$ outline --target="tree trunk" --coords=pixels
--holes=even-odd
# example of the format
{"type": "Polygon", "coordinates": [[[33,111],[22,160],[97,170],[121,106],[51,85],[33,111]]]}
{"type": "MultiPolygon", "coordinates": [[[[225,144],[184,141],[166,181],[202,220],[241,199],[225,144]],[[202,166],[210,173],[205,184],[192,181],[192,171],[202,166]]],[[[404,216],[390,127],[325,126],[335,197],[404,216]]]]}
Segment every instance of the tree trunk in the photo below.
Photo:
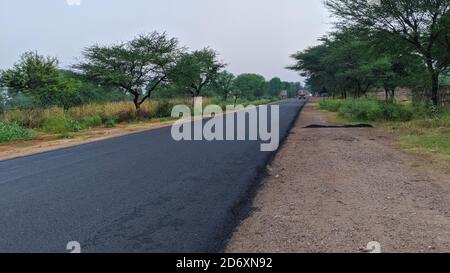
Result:
{"type": "Polygon", "coordinates": [[[141,108],[141,103],[139,102],[139,98],[140,97],[136,96],[135,97],[133,100],[133,102],[135,106],[136,112],[136,116],[139,117],[139,118],[144,116],[144,114],[141,108]]]}
{"type": "Polygon", "coordinates": [[[438,73],[434,72],[432,74],[432,82],[431,97],[432,101],[435,106],[438,106],[439,104],[439,77],[438,73]]]}
{"type": "Polygon", "coordinates": [[[431,88],[431,99],[434,105],[437,106],[438,106],[439,102],[439,98],[438,94],[439,90],[439,75],[438,71],[434,68],[433,63],[433,61],[431,57],[427,57],[426,62],[428,69],[429,72],[431,76],[432,85],[431,88]]]}

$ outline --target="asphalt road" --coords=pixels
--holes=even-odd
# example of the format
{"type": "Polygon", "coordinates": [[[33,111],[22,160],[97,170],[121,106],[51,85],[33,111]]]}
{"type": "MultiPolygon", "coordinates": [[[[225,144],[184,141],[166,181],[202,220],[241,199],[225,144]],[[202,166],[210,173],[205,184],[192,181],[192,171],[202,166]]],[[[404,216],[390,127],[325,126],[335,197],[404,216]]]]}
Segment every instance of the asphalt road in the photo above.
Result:
{"type": "MultiPolygon", "coordinates": [[[[226,241],[246,210],[267,162],[274,153],[260,151],[260,141],[173,141],[168,127],[150,131],[11,160],[0,161],[0,252],[68,252],[65,247],[69,241],[79,241],[83,252],[215,252],[223,250],[226,241]]],[[[280,136],[286,136],[302,105],[298,99],[280,103],[280,136]]]]}

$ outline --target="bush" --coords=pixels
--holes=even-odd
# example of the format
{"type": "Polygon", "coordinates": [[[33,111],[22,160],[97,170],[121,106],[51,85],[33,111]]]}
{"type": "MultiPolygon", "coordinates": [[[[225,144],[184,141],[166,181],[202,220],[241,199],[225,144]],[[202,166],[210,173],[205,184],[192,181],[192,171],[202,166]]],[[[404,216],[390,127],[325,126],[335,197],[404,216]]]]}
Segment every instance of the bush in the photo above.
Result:
{"type": "Polygon", "coordinates": [[[106,120],[105,125],[105,127],[108,128],[114,128],[116,125],[116,119],[114,117],[110,117],[106,120]]]}
{"type": "Polygon", "coordinates": [[[92,116],[89,116],[82,119],[81,123],[84,128],[87,128],[98,127],[102,125],[102,119],[100,116],[96,115],[92,116]]]}
{"type": "Polygon", "coordinates": [[[353,99],[351,100],[324,100],[319,103],[319,108],[333,112],[337,112],[342,116],[357,121],[409,121],[413,119],[415,110],[412,106],[395,103],[390,103],[373,99],[353,99]]]}
{"type": "Polygon", "coordinates": [[[388,103],[380,102],[381,112],[382,110],[383,115],[383,119],[386,121],[400,121],[404,122],[413,120],[414,115],[414,111],[413,107],[405,105],[393,103],[388,103]]]}
{"type": "Polygon", "coordinates": [[[332,112],[338,112],[343,103],[343,101],[341,100],[330,100],[326,99],[319,102],[319,109],[326,110],[332,112]]]}
{"type": "Polygon", "coordinates": [[[54,116],[56,117],[51,117],[47,119],[44,123],[43,128],[44,131],[51,133],[67,134],[69,132],[78,132],[82,130],[83,128],[82,124],[76,121],[71,121],[64,117],[58,116],[54,116]]]}
{"type": "Polygon", "coordinates": [[[171,116],[172,108],[176,105],[167,100],[161,100],[156,104],[156,108],[154,112],[150,117],[162,118],[171,116]]]}
{"type": "Polygon", "coordinates": [[[20,126],[20,125],[13,123],[10,124],[6,123],[0,123],[0,143],[11,142],[9,141],[27,139],[31,137],[31,131],[20,126]]]}
{"type": "Polygon", "coordinates": [[[341,106],[339,109],[339,113],[343,116],[356,120],[361,121],[374,121],[382,118],[383,114],[382,110],[378,102],[374,100],[363,99],[354,100],[342,101],[341,106]]]}

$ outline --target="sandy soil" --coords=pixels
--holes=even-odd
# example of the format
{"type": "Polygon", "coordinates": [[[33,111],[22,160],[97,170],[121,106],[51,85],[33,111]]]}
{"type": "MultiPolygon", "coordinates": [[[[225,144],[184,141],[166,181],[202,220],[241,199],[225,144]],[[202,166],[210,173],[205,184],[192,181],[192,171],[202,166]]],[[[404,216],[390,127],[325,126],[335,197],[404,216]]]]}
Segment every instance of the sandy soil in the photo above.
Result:
{"type": "Polygon", "coordinates": [[[375,241],[380,242],[383,252],[450,252],[450,164],[428,157],[409,154],[399,150],[396,146],[395,138],[382,128],[366,129],[304,129],[306,125],[327,123],[326,115],[315,110],[313,105],[309,104],[305,108],[287,140],[269,168],[270,175],[265,181],[254,203],[255,209],[251,216],[242,222],[230,242],[227,251],[234,252],[364,252],[368,242],[375,241]]]}

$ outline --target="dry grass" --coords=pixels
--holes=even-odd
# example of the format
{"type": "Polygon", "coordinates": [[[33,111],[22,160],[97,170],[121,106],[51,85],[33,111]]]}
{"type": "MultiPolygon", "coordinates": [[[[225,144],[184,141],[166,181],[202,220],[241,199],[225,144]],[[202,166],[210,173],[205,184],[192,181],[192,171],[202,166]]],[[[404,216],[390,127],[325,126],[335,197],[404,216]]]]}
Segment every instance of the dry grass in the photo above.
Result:
{"type": "Polygon", "coordinates": [[[15,123],[21,126],[28,128],[38,128],[42,127],[45,121],[46,120],[51,117],[63,117],[65,114],[63,109],[58,107],[52,107],[54,108],[42,109],[13,110],[7,111],[4,114],[0,115],[0,122],[9,123],[15,123]]]}
{"type": "MultiPolygon", "coordinates": [[[[0,122],[17,124],[23,127],[36,129],[42,127],[48,118],[62,117],[74,121],[81,121],[88,117],[98,116],[104,121],[112,118],[118,122],[123,122],[132,121],[137,119],[135,107],[131,101],[124,101],[122,102],[114,102],[103,104],[88,104],[81,106],[71,108],[65,111],[64,109],[58,107],[54,107],[46,109],[41,109],[9,110],[0,116],[0,122]]],[[[141,107],[145,118],[149,119],[156,118],[168,117],[173,106],[180,104],[184,104],[191,105],[192,99],[173,99],[171,100],[147,101],[143,103],[141,107]]],[[[204,99],[204,103],[208,103],[208,99],[204,99]]]]}

